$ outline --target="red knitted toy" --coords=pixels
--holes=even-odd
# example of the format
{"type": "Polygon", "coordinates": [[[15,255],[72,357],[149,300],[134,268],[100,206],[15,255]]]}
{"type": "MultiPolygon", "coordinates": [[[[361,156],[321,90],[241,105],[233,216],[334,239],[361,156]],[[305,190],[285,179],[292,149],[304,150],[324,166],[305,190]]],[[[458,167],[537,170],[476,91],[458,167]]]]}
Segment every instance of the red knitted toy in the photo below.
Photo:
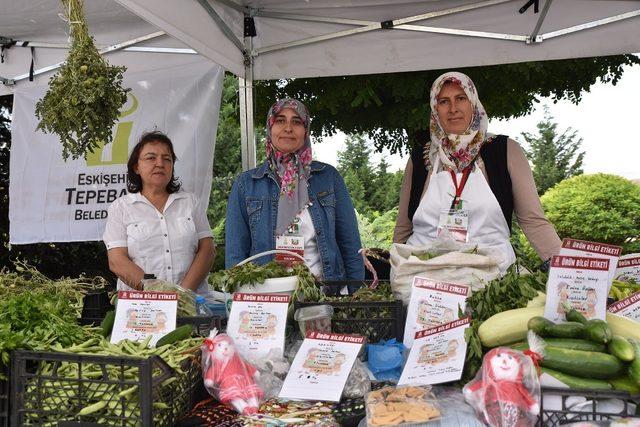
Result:
{"type": "Polygon", "coordinates": [[[539,411],[540,388],[536,370],[531,358],[511,349],[500,347],[492,350],[485,355],[481,370],[474,380],[465,385],[463,392],[466,400],[482,418],[484,422],[494,427],[518,427],[533,426],[536,422],[539,411]]]}
{"type": "Polygon", "coordinates": [[[238,412],[244,415],[256,413],[259,407],[259,402],[263,395],[262,391],[255,381],[259,376],[259,371],[249,363],[245,362],[237,352],[232,339],[226,334],[215,335],[212,330],[212,335],[204,340],[202,348],[204,383],[208,391],[221,402],[231,406],[238,412]]]}

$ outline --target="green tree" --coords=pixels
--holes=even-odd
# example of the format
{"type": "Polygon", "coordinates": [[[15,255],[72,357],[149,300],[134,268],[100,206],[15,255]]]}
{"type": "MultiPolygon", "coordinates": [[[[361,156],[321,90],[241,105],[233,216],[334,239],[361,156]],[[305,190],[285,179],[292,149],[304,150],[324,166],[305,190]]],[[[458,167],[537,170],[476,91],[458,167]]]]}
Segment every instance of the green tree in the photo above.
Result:
{"type": "Polygon", "coordinates": [[[640,235],[640,187],[628,180],[618,176],[602,174],[576,176],[563,181],[548,191],[542,196],[541,200],[547,216],[556,229],[561,238],[568,237],[623,246],[625,252],[632,252],[640,250],[640,242],[629,240],[640,235]]]}
{"type": "Polygon", "coordinates": [[[380,162],[375,169],[372,165],[371,155],[372,151],[363,135],[349,135],[345,142],[345,149],[338,152],[338,164],[337,168],[343,177],[356,208],[360,213],[371,219],[375,218],[376,213],[385,212],[397,206],[398,204],[402,172],[392,173],[388,172],[389,165],[384,158],[380,162]]]}
{"type": "MultiPolygon", "coordinates": [[[[300,99],[309,107],[312,117],[311,129],[315,136],[332,135],[340,130],[346,134],[366,134],[371,137],[377,150],[387,147],[394,153],[400,151],[411,143],[423,143],[428,137],[429,104],[428,99],[431,83],[441,74],[441,70],[340,77],[310,78],[259,82],[257,89],[257,117],[263,117],[273,99],[290,96],[300,99]]],[[[625,65],[640,63],[640,58],[633,55],[613,56],[511,64],[466,68],[459,69],[473,79],[489,117],[502,118],[522,116],[531,111],[539,97],[550,97],[554,100],[567,99],[575,103],[579,101],[583,92],[588,90],[598,80],[615,84],[621,76],[625,65]]]]}
{"type": "MultiPolygon", "coordinates": [[[[242,172],[241,157],[241,140],[239,114],[238,79],[231,74],[225,74],[224,83],[214,154],[212,188],[207,212],[210,223],[214,230],[216,242],[220,245],[224,245],[225,233],[225,223],[227,202],[234,180],[242,172]]],[[[262,162],[266,157],[264,144],[260,143],[264,138],[265,134],[264,127],[260,124],[256,127],[257,149],[257,157],[258,163],[262,162]]],[[[224,265],[223,250],[218,250],[214,270],[219,264],[224,265]]]]}
{"type": "Polygon", "coordinates": [[[547,190],[563,180],[583,173],[582,167],[585,151],[580,151],[582,139],[577,137],[577,131],[572,131],[571,127],[561,134],[558,134],[557,126],[546,105],[544,119],[537,124],[538,134],[521,133],[528,146],[525,150],[526,155],[532,163],[533,174],[539,195],[544,194],[547,190]]]}

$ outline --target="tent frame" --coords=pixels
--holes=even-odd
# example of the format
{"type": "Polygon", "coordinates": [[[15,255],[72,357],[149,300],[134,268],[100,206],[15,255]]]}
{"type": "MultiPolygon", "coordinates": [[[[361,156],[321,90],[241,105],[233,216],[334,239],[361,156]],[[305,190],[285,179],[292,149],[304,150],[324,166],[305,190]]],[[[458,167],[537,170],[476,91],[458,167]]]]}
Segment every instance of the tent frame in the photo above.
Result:
{"type": "MultiPolygon", "coordinates": [[[[254,126],[254,62],[258,56],[293,48],[379,30],[385,31],[394,30],[441,34],[458,37],[496,39],[529,45],[538,45],[547,40],[606,25],[640,16],[640,8],[623,13],[540,34],[542,26],[546,18],[553,0],[546,0],[533,31],[529,34],[512,34],[418,25],[417,22],[512,2],[514,0],[479,0],[469,4],[381,22],[290,13],[282,10],[249,7],[238,4],[235,0],[196,0],[214,22],[228,40],[236,47],[243,57],[245,75],[239,76],[239,95],[242,165],[244,171],[256,167],[256,146],[254,126]],[[254,21],[255,17],[296,21],[346,25],[355,27],[257,48],[253,48],[253,37],[257,36],[254,21]],[[214,8],[216,4],[236,11],[244,16],[244,32],[242,40],[238,37],[214,8]]],[[[121,50],[144,52],[198,54],[194,50],[156,47],[140,47],[134,45],[166,35],[163,30],[102,48],[99,52],[105,54],[121,50]]],[[[17,47],[68,48],[68,45],[31,41],[13,40],[0,35],[0,44],[4,47],[17,47]]],[[[27,73],[12,77],[0,76],[0,84],[12,85],[21,80],[52,71],[60,67],[63,62],[36,69],[33,73],[27,73]]],[[[518,11],[523,14],[533,2],[529,1],[518,11]]]]}
{"type": "Polygon", "coordinates": [[[411,23],[505,3],[513,0],[486,0],[462,6],[381,22],[294,14],[282,11],[247,7],[239,5],[232,0],[197,0],[217,24],[225,35],[243,54],[245,65],[244,78],[239,77],[239,86],[242,165],[244,171],[256,167],[256,144],[254,130],[254,106],[253,65],[255,58],[268,53],[378,30],[398,30],[445,34],[456,36],[498,39],[523,43],[527,45],[539,44],[550,39],[640,16],[640,9],[541,34],[540,30],[547,15],[553,0],[546,0],[536,24],[531,34],[525,35],[487,32],[419,25],[412,25],[411,23]],[[352,25],[357,28],[344,30],[254,49],[252,47],[252,38],[256,36],[253,21],[254,17],[264,17],[276,19],[317,22],[335,24],[352,25]],[[209,3],[211,1],[233,9],[243,14],[245,21],[244,44],[240,41],[209,3]],[[248,21],[254,32],[248,30],[248,21]]]}

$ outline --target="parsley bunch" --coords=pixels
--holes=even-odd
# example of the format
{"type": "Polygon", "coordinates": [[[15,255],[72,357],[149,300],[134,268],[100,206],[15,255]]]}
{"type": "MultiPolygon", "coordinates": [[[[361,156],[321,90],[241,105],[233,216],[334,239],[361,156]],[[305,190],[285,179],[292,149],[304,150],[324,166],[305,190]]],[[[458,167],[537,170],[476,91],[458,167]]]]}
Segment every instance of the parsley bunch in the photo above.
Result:
{"type": "Polygon", "coordinates": [[[88,153],[112,140],[112,128],[119,118],[119,111],[126,101],[128,89],[121,87],[125,67],[110,66],[99,53],[88,31],[84,16],[82,0],[61,0],[69,23],[72,42],[68,58],[49,82],[49,89],[43,98],[36,103],[35,114],[40,121],[37,128],[49,133],[58,135],[63,146],[63,156],[66,160],[70,154],[75,159],[88,153]]]}
{"type": "Polygon", "coordinates": [[[478,332],[480,324],[495,314],[509,310],[525,307],[530,300],[537,296],[538,292],[546,290],[547,275],[539,271],[529,275],[519,275],[514,264],[504,276],[487,283],[484,288],[474,292],[467,300],[467,308],[471,310],[472,316],[471,326],[465,332],[465,338],[468,344],[463,381],[467,381],[473,378],[482,364],[483,351],[478,332]]]}

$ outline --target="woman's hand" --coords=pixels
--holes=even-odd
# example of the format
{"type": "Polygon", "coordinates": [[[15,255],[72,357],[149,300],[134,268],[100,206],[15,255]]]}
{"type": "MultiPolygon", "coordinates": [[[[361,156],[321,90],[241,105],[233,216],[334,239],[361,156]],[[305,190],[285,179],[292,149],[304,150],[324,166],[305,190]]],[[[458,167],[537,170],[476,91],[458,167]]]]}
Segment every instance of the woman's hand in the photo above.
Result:
{"type": "Polygon", "coordinates": [[[215,257],[215,247],[213,243],[213,238],[207,237],[199,240],[196,254],[187,272],[180,285],[185,288],[196,291],[209,272],[213,264],[215,257]]]}
{"type": "Polygon", "coordinates": [[[108,250],[107,254],[108,256],[109,269],[121,280],[130,287],[135,289],[139,289],[140,283],[144,276],[144,271],[129,258],[127,247],[116,247],[108,250]]]}

